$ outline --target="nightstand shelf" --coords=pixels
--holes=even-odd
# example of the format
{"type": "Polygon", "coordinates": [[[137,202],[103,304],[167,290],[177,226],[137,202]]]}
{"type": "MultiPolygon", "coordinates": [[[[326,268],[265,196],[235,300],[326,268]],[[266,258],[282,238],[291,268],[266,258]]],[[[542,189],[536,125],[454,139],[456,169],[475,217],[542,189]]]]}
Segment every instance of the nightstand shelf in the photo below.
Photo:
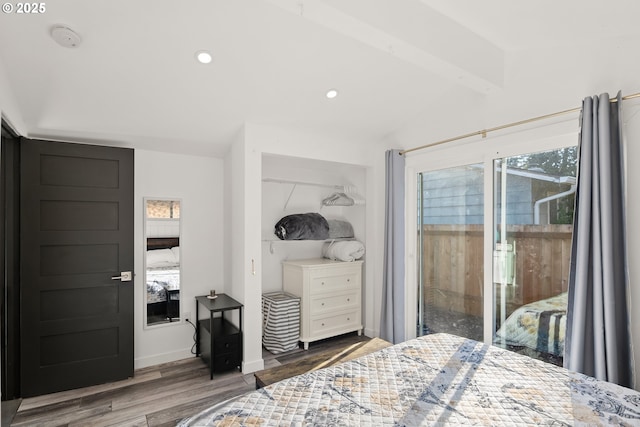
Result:
{"type": "Polygon", "coordinates": [[[243,304],[224,294],[218,294],[217,299],[210,299],[205,296],[196,296],[196,313],[197,323],[196,352],[210,369],[210,376],[213,380],[213,373],[226,371],[235,368],[241,369],[242,359],[242,334],[243,304]],[[234,326],[230,321],[225,318],[225,312],[239,310],[239,327],[234,326]],[[200,304],[209,311],[209,319],[199,319],[199,308],[200,304]],[[219,317],[214,317],[214,313],[220,313],[219,317]]]}

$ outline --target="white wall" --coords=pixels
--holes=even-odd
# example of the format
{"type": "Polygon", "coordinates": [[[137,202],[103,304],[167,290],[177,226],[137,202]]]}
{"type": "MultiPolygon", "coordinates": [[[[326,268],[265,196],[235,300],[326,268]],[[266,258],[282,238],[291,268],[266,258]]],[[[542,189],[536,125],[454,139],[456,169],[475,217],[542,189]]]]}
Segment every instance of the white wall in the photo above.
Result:
{"type": "Polygon", "coordinates": [[[230,191],[231,208],[226,229],[230,231],[231,250],[227,257],[232,269],[230,282],[226,287],[226,293],[243,303],[243,359],[242,372],[247,373],[263,369],[261,338],[262,323],[260,281],[260,214],[261,194],[260,185],[249,178],[256,174],[260,175],[261,165],[261,154],[246,143],[246,129],[236,138],[225,161],[225,167],[231,169],[225,174],[230,180],[226,186],[230,191]]]}
{"type": "Polygon", "coordinates": [[[192,322],[195,318],[195,296],[208,293],[210,289],[224,290],[225,265],[223,261],[226,249],[223,244],[224,219],[223,214],[223,187],[224,165],[221,159],[174,154],[141,150],[135,150],[135,248],[135,272],[134,353],[136,369],[156,364],[195,356],[191,354],[194,329],[189,323],[168,324],[147,328],[143,327],[144,299],[145,287],[143,265],[144,232],[143,227],[143,197],[181,199],[181,313],[191,313],[192,322]]]}
{"type": "Polygon", "coordinates": [[[26,133],[24,122],[19,108],[6,75],[2,61],[0,58],[0,113],[9,123],[20,135],[25,135],[26,133]]]}
{"type": "Polygon", "coordinates": [[[632,340],[634,351],[634,364],[635,374],[634,388],[640,391],[640,239],[637,238],[640,234],[640,196],[640,170],[637,166],[640,162],[640,100],[630,100],[623,103],[623,120],[625,128],[625,133],[627,173],[627,216],[626,221],[628,238],[627,243],[628,251],[630,303],[630,320],[632,340]]]}

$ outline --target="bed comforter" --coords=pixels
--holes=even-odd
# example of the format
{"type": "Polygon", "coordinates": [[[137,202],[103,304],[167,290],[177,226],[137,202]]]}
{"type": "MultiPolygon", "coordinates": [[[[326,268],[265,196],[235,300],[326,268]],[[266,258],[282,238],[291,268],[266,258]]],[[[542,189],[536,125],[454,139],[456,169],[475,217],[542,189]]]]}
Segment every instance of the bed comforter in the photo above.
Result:
{"type": "Polygon", "coordinates": [[[446,334],[433,334],[402,343],[354,360],[291,378],[212,407],[181,422],[179,426],[272,426],[293,425],[352,426],[509,425],[640,425],[640,393],[492,346],[446,334]]]}

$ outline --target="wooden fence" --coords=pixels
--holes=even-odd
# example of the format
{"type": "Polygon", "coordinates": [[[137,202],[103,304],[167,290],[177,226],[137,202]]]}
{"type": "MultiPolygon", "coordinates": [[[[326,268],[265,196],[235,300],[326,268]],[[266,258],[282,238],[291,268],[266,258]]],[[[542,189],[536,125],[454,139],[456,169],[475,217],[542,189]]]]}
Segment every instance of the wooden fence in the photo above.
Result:
{"type": "MultiPolygon", "coordinates": [[[[478,316],[482,315],[482,303],[484,275],[483,246],[483,225],[423,225],[423,267],[424,301],[425,305],[478,316]]],[[[507,286],[508,313],[518,306],[553,296],[567,290],[572,230],[572,225],[513,225],[507,227],[508,243],[515,243],[515,284],[507,286]]]]}

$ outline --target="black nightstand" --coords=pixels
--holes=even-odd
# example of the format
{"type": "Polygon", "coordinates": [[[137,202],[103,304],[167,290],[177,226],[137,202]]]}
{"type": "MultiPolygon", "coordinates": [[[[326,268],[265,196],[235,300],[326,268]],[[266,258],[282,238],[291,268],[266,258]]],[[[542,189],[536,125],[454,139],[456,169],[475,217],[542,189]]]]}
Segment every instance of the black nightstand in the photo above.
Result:
{"type": "Polygon", "coordinates": [[[170,321],[179,320],[180,316],[179,310],[180,302],[180,290],[178,289],[176,290],[167,290],[167,316],[170,321]]]}
{"type": "Polygon", "coordinates": [[[240,369],[242,361],[242,333],[243,305],[225,294],[218,294],[217,298],[211,300],[206,296],[196,296],[196,302],[197,336],[196,341],[196,355],[201,357],[210,369],[211,380],[214,372],[220,372],[236,368],[240,369]],[[239,324],[237,328],[224,317],[224,313],[233,310],[239,310],[239,324]],[[199,308],[200,304],[209,311],[209,319],[199,319],[199,308]],[[213,317],[215,312],[220,312],[221,316],[213,317]]]}

